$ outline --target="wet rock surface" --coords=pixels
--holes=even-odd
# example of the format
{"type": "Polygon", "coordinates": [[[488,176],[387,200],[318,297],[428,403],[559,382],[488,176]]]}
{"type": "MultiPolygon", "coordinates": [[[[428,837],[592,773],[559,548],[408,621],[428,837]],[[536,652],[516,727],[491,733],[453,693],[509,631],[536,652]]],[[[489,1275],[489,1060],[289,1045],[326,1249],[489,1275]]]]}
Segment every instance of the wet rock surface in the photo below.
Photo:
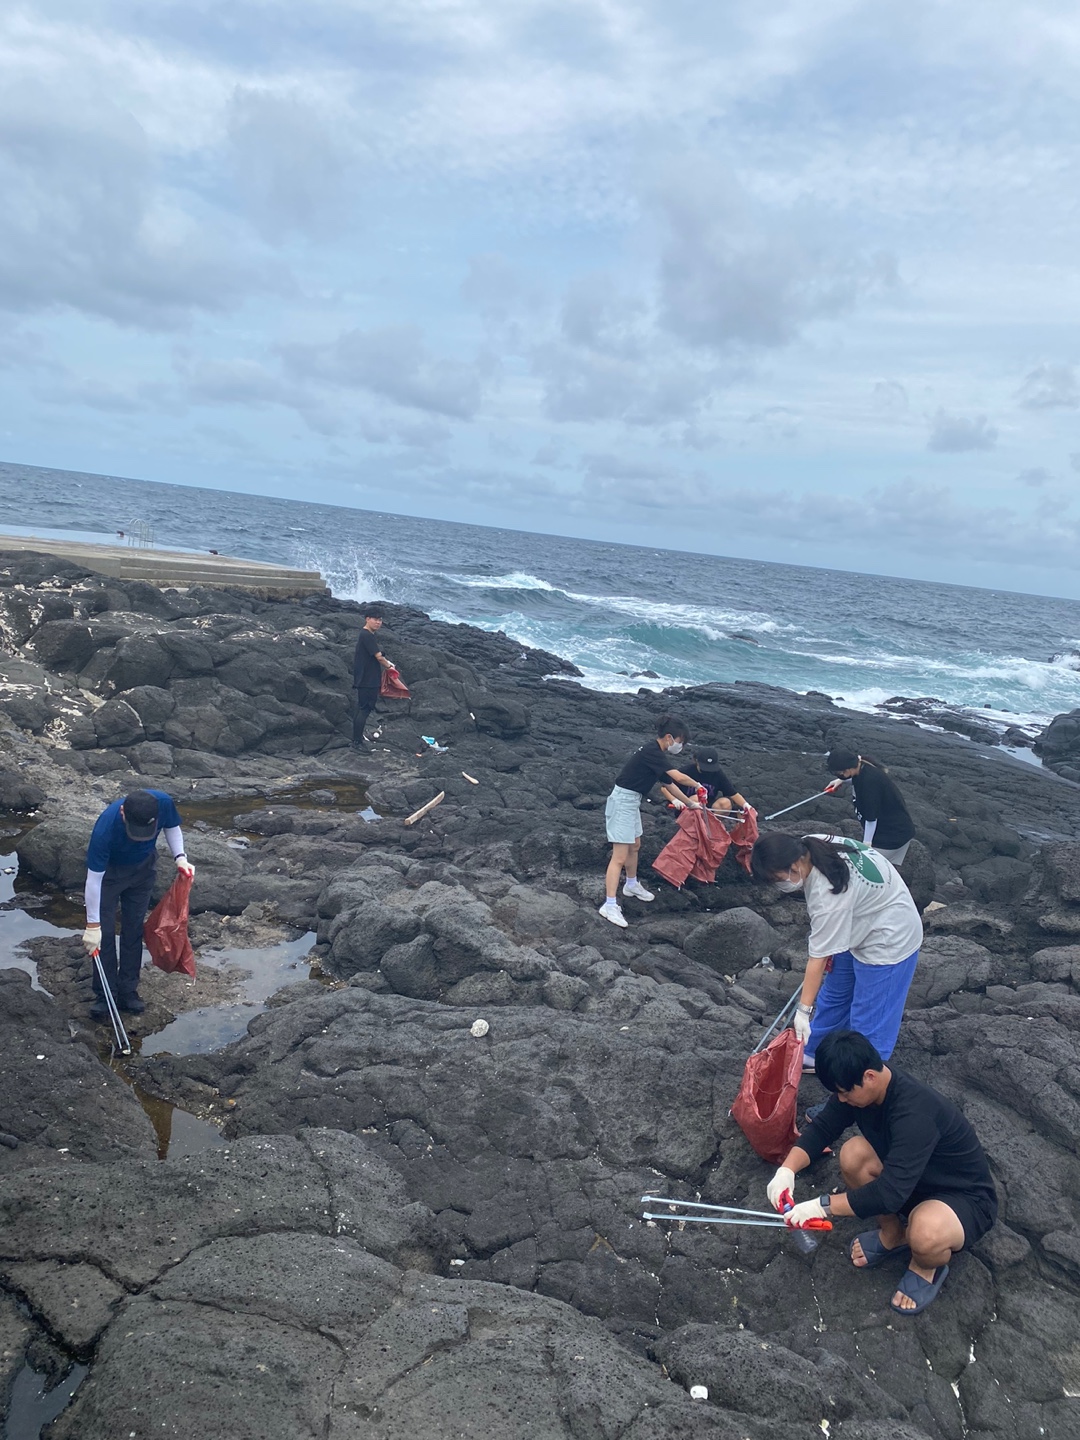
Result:
{"type": "Polygon", "coordinates": [[[1036,739],[1033,748],[1045,765],[1071,781],[1080,783],[1080,710],[1075,710],[1055,717],[1036,739]]]}
{"type": "MultiPolygon", "coordinates": [[[[47,997],[23,973],[0,969],[0,1349],[0,1396],[26,1353],[56,1377],[76,1358],[92,1369],[52,1433],[70,1439],[170,1433],[236,1437],[510,1435],[636,1440],[840,1436],[845,1440],[1015,1440],[1080,1435],[1080,839],[1080,788],[981,743],[750,683],[614,697],[581,690],[563,663],[506,639],[389,606],[382,638],[414,698],[380,705],[376,749],[359,756],[348,747],[348,682],[361,608],[322,597],[292,603],[195,588],[183,593],[107,580],[48,558],[0,556],[0,821],[21,861],[14,904],[39,914],[81,885],[88,829],[105,802],[145,783],[177,797],[196,874],[192,933],[200,946],[267,945],[315,931],[314,978],[281,991],[240,1040],[206,1055],[149,1054],[130,1067],[144,1091],[226,1122],[227,1149],[156,1162],[152,1128],[129,1087],[96,1057],[104,1035],[86,1022],[90,972],[76,937],[39,936],[28,943],[47,997]],[[712,884],[673,889],[647,868],[674,828],[662,804],[645,805],[642,875],[656,900],[626,902],[625,932],[601,921],[604,798],[620,765],[665,709],[683,714],[763,815],[824,785],[823,752],[841,742],[882,757],[904,792],[919,833],[903,869],[928,931],[895,1061],[956,1098],[985,1142],[1002,1200],[999,1226],[956,1262],[937,1303],[913,1322],[888,1310],[900,1266],[856,1273],[845,1254],[857,1224],[842,1222],[809,1259],[777,1232],[643,1223],[640,1196],[657,1194],[762,1208],[768,1174],[728,1115],[749,1049],[798,983],[807,929],[802,899],[762,892],[729,857],[712,884]],[[442,791],[445,801],[411,828],[401,820],[442,791]]],[[[197,984],[148,974],[136,1040],[190,1006],[228,999],[230,975],[203,965],[197,984]]],[[[790,830],[857,832],[847,799],[822,798],[788,819],[790,830]]],[[[838,1181],[834,1160],[801,1184],[807,1195],[838,1181]]]]}

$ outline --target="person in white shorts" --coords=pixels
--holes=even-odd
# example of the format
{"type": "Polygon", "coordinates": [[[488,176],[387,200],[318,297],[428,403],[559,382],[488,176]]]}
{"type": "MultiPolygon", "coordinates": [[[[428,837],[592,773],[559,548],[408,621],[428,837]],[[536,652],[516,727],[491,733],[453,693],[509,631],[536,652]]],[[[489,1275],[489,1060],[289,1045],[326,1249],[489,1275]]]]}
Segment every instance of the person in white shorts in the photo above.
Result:
{"type": "MultiPolygon", "coordinates": [[[[681,753],[690,734],[685,723],[672,715],[662,715],[656,722],[657,737],[634,753],[620,771],[605,807],[606,834],[613,847],[606,873],[606,898],[598,913],[612,924],[625,928],[627,923],[618,899],[619,879],[625,869],[623,895],[647,902],[655,898],[636,878],[642,828],[640,809],[642,799],[658,782],[668,779],[694,790],[696,781],[674,767],[670,757],[681,753]]],[[[692,798],[687,804],[697,806],[699,802],[692,798]]]]}

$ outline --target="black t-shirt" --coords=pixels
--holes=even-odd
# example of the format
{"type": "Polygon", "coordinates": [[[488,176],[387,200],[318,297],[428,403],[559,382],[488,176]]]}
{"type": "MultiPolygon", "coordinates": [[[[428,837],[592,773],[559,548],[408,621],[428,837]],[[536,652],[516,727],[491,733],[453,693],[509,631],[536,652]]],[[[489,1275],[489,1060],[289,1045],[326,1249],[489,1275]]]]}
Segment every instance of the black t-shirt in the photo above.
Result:
{"type": "Polygon", "coordinates": [[[654,740],[642,747],[630,757],[615,780],[615,785],[627,789],[636,791],[644,797],[657,782],[664,779],[667,771],[679,768],[677,760],[669,757],[660,747],[658,742],[654,740]]]}
{"type": "Polygon", "coordinates": [[[718,796],[729,798],[737,793],[737,788],[723,770],[719,766],[708,769],[702,769],[695,762],[683,768],[684,772],[706,788],[710,805],[718,796]]]}
{"type": "Polygon", "coordinates": [[[995,1191],[986,1156],[972,1126],[953,1101],[909,1075],[894,1068],[882,1105],[863,1108],[851,1106],[832,1096],[816,1119],[805,1129],[796,1144],[814,1160],[855,1123],[883,1162],[883,1174],[864,1186],[846,1192],[854,1214],[862,1218],[902,1212],[914,1194],[917,1199],[934,1195],[946,1200],[949,1193],[977,1196],[995,1204],[995,1191]]]}
{"type": "Polygon", "coordinates": [[[861,822],[877,820],[877,825],[872,842],[876,848],[898,849],[914,837],[915,831],[913,823],[900,792],[889,776],[866,761],[853,779],[853,801],[856,814],[861,822]]]}
{"type": "Polygon", "coordinates": [[[377,687],[381,682],[381,667],[375,655],[381,651],[381,643],[376,632],[361,628],[357,643],[354,660],[354,669],[353,688],[364,689],[377,687]]]}

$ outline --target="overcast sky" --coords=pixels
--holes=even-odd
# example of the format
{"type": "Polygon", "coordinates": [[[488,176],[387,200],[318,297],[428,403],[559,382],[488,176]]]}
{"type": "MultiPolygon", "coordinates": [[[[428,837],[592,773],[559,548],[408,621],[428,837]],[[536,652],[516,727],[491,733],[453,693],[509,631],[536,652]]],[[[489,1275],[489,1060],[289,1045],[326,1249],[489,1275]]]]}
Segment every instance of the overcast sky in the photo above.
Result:
{"type": "Polygon", "coordinates": [[[0,12],[0,459],[688,549],[1080,596],[1080,172],[1080,8],[1063,0],[272,0],[17,0],[0,12]]]}

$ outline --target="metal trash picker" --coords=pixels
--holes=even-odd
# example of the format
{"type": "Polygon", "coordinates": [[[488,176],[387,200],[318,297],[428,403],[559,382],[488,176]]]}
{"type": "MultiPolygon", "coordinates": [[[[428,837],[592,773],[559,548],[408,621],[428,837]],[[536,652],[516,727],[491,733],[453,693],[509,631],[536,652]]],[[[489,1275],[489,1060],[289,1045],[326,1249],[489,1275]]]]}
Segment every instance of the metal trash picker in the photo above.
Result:
{"type": "Polygon", "coordinates": [[[801,982],[799,986],[794,992],[783,1008],[772,1021],[751,1054],[757,1054],[765,1047],[774,1036],[784,1029],[796,1009],[802,989],[801,982]]]}
{"type": "Polygon", "coordinates": [[[132,1052],[131,1044],[103,969],[99,950],[93,950],[92,956],[108,1010],[116,1044],[122,1055],[130,1056],[132,1052]]]}
{"type": "Polygon", "coordinates": [[[802,1230],[832,1231],[832,1222],[826,1219],[809,1220],[801,1227],[790,1226],[779,1213],[753,1210],[741,1207],[713,1205],[702,1202],[646,1195],[641,1197],[643,1205],[663,1204],[670,1207],[691,1208],[709,1213],[697,1215],[693,1214],[664,1214],[646,1210],[641,1217],[647,1221],[661,1221],[709,1224],[738,1224],[786,1230],[798,1235],[802,1230]]]}
{"type": "Polygon", "coordinates": [[[771,821],[795,809],[819,799],[828,794],[835,794],[836,790],[830,790],[827,786],[810,796],[778,811],[764,817],[764,821],[771,821]]]}

